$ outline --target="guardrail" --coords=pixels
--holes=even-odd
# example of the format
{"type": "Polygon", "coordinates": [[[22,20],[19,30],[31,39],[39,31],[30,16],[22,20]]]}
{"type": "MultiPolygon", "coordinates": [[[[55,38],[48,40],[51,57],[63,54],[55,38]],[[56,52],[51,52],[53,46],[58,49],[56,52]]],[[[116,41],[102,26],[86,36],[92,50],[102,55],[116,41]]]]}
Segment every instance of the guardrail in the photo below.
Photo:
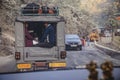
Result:
{"type": "Polygon", "coordinates": [[[104,46],[100,45],[95,41],[95,47],[96,47],[101,50],[105,52],[109,55],[116,54],[114,53],[119,54],[120,54],[120,51],[115,50],[104,46]]]}

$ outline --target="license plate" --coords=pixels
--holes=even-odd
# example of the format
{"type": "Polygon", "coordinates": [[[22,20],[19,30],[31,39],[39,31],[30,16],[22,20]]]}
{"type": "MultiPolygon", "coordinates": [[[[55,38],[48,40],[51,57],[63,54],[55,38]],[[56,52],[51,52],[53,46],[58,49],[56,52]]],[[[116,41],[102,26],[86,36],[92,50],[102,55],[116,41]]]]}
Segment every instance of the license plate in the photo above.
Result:
{"type": "Polygon", "coordinates": [[[27,69],[31,68],[31,64],[17,64],[17,68],[20,69],[27,69]]]}
{"type": "Polygon", "coordinates": [[[47,66],[46,62],[35,62],[35,65],[38,67],[46,67],[47,66]]]}
{"type": "Polygon", "coordinates": [[[77,45],[71,45],[71,47],[77,47],[77,45]]]}
{"type": "Polygon", "coordinates": [[[66,67],[66,63],[56,63],[52,62],[54,63],[49,63],[49,67],[57,68],[60,67],[66,67]]]}

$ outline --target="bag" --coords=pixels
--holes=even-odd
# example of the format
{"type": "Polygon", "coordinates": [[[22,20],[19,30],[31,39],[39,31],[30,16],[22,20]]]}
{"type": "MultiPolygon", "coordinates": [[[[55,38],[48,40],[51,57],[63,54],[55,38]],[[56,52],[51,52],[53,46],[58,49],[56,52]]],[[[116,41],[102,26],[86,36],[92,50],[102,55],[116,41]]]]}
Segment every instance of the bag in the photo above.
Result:
{"type": "Polygon", "coordinates": [[[22,13],[25,14],[37,14],[40,6],[34,3],[30,3],[25,6],[27,7],[24,7],[22,13]]]}

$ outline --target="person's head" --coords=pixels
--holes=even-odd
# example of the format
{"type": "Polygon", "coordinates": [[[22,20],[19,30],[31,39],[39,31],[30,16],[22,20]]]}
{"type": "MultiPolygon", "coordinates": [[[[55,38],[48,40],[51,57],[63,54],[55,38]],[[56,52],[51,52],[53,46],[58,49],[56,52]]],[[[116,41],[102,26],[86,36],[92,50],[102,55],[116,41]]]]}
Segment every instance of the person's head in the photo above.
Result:
{"type": "Polygon", "coordinates": [[[83,36],[83,39],[85,39],[85,36],[83,36]]]}
{"type": "Polygon", "coordinates": [[[46,27],[48,27],[48,22],[45,22],[44,25],[46,27]]]}

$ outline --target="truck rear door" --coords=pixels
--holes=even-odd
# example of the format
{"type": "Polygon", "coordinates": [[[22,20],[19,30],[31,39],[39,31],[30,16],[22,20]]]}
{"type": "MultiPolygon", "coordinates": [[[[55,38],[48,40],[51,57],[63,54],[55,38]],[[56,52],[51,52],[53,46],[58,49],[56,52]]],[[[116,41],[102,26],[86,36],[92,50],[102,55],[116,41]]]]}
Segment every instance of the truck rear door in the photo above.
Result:
{"type": "Polygon", "coordinates": [[[35,47],[24,47],[24,60],[27,61],[31,60],[30,61],[32,60],[37,61],[52,60],[57,60],[58,58],[58,52],[56,47],[51,48],[47,48],[35,47]]]}

